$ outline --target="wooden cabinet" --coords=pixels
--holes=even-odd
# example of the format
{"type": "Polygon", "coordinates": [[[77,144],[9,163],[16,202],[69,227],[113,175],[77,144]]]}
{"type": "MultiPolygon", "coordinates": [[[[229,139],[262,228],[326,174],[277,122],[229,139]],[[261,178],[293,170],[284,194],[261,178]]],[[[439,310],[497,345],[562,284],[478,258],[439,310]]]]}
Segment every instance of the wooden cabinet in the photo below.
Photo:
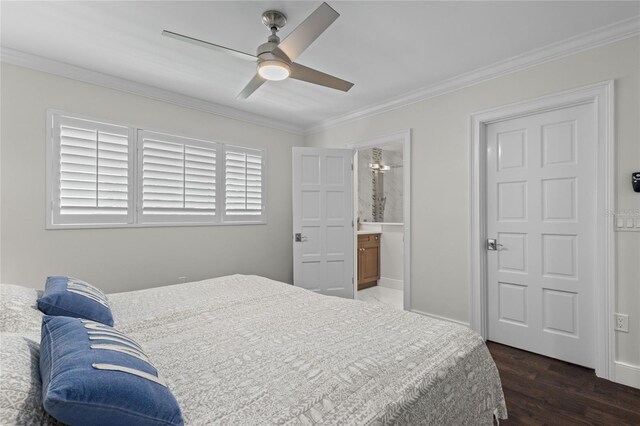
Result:
{"type": "Polygon", "coordinates": [[[381,234],[364,234],[358,235],[358,291],[367,288],[377,285],[380,276],[380,238],[381,234]]]}

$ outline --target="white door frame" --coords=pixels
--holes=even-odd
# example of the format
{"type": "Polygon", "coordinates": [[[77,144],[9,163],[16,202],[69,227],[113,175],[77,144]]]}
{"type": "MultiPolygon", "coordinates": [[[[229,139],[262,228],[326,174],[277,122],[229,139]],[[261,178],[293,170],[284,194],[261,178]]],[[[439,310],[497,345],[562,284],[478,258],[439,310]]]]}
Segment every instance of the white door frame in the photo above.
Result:
{"type": "MultiPolygon", "coordinates": [[[[411,255],[410,251],[411,245],[411,167],[411,130],[407,129],[398,132],[356,142],[346,144],[346,148],[353,149],[356,154],[357,150],[401,143],[403,144],[403,200],[404,204],[403,209],[403,240],[404,244],[403,251],[403,306],[404,310],[411,311],[411,300],[410,296],[411,286],[411,255]]],[[[354,222],[357,221],[357,177],[357,172],[354,170],[354,222]]],[[[354,263],[356,269],[357,267],[357,243],[354,246],[354,263]]],[[[354,284],[354,299],[356,298],[357,290],[357,281],[354,284]]],[[[354,241],[357,241],[357,228],[354,226],[354,241]]],[[[357,268],[354,272],[354,277],[357,277],[357,268]]]]}
{"type": "Polygon", "coordinates": [[[614,184],[615,159],[614,154],[614,83],[613,80],[472,114],[471,119],[470,175],[471,181],[470,217],[471,241],[470,251],[471,271],[471,327],[485,339],[488,335],[486,252],[485,248],[486,234],[486,126],[491,123],[573,106],[592,103],[596,109],[597,139],[597,185],[596,274],[594,298],[596,359],[596,375],[605,379],[613,378],[615,355],[615,337],[613,331],[615,264],[615,247],[613,217],[607,213],[613,211],[615,199],[614,184]]]}

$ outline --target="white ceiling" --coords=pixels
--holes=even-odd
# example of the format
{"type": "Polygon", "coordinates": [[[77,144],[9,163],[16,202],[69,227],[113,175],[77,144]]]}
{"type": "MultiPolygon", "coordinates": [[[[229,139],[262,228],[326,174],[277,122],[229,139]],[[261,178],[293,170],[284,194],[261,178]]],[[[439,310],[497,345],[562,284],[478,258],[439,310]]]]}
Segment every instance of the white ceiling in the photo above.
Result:
{"type": "Polygon", "coordinates": [[[356,83],[349,93],[344,93],[298,81],[268,82],[246,101],[235,97],[256,71],[250,62],[160,36],[161,30],[166,29],[252,53],[270,34],[260,21],[261,13],[268,9],[277,9],[287,14],[288,22],[279,35],[283,38],[319,5],[319,1],[234,1],[24,2],[2,1],[0,42],[2,46],[163,89],[303,127],[347,113],[497,62],[640,14],[640,2],[588,1],[521,1],[473,2],[328,1],[342,15],[314,44],[298,58],[298,62],[356,83]]]}

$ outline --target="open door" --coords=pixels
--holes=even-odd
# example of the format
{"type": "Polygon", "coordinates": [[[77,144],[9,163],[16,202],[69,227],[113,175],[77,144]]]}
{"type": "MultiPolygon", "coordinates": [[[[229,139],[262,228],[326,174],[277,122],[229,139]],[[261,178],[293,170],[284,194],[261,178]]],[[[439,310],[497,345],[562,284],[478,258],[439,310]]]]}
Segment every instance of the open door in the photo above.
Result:
{"type": "Polygon", "coordinates": [[[299,148],[293,147],[293,221],[294,285],[323,294],[349,298],[354,298],[354,240],[353,217],[353,181],[352,176],[353,150],[343,149],[299,148]]]}

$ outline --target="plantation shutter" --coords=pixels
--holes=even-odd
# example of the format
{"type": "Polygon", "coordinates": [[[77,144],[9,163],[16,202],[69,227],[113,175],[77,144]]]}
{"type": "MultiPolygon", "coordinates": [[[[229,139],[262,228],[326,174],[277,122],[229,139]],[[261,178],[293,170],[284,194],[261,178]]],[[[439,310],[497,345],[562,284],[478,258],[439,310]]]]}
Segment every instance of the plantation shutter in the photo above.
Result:
{"type": "Polygon", "coordinates": [[[225,205],[224,216],[227,221],[265,221],[265,178],[264,174],[265,166],[264,151],[234,146],[225,145],[225,205]]]}
{"type": "Polygon", "coordinates": [[[180,222],[195,223],[215,222],[217,218],[216,177],[217,144],[210,142],[147,131],[140,130],[138,136],[138,159],[140,179],[139,190],[139,217],[141,223],[176,223],[180,222]]]}
{"type": "Polygon", "coordinates": [[[81,228],[94,227],[206,225],[222,223],[266,223],[266,151],[178,136],[95,120],[75,117],[55,110],[47,113],[47,228],[81,228]]]}
{"type": "Polygon", "coordinates": [[[54,183],[52,187],[52,224],[70,225],[77,224],[124,224],[131,223],[133,219],[132,184],[132,174],[130,170],[132,159],[131,135],[127,127],[55,114],[52,117],[52,142],[53,162],[52,167],[54,183]]]}

